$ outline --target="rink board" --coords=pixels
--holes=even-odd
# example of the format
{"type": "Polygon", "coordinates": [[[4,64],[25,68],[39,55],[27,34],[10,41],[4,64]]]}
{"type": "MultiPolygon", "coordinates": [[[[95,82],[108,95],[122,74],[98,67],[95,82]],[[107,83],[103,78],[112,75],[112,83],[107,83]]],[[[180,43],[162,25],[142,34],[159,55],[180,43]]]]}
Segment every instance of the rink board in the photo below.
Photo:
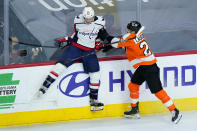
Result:
{"type": "MultiPolygon", "coordinates": [[[[100,61],[101,73],[101,77],[99,95],[99,100],[105,104],[103,111],[95,112],[91,112],[89,106],[88,87],[89,77],[84,71],[81,63],[72,64],[58,79],[41,99],[37,100],[33,99],[33,97],[48,73],[54,65],[52,64],[37,65],[20,68],[9,68],[0,70],[0,126],[8,126],[29,124],[53,122],[64,121],[99,118],[112,117],[122,117],[124,111],[129,109],[129,105],[130,101],[128,88],[127,86],[132,75],[130,63],[125,59],[121,60],[107,61],[100,61]]],[[[191,55],[182,55],[158,57],[158,64],[160,68],[160,77],[163,85],[168,94],[173,100],[178,108],[182,111],[197,110],[197,98],[196,91],[197,93],[196,78],[196,70],[197,62],[194,61],[197,57],[196,53],[191,55]]],[[[162,103],[155,98],[150,92],[145,82],[140,89],[140,110],[141,114],[169,113],[162,103]]]]}

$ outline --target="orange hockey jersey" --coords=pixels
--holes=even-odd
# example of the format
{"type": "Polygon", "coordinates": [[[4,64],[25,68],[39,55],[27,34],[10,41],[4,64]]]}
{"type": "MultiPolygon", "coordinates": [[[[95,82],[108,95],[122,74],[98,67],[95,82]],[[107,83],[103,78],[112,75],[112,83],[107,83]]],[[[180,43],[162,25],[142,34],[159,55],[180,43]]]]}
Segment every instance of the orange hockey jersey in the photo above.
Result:
{"type": "Polygon", "coordinates": [[[151,65],[157,62],[157,61],[154,55],[151,51],[149,46],[146,41],[146,40],[141,32],[137,37],[135,33],[127,33],[129,34],[125,34],[122,39],[123,40],[131,39],[131,40],[126,41],[118,43],[117,46],[117,48],[124,47],[126,47],[126,55],[128,59],[131,63],[135,70],[138,66],[143,65],[151,65]],[[131,38],[135,38],[133,39],[131,38]]]}

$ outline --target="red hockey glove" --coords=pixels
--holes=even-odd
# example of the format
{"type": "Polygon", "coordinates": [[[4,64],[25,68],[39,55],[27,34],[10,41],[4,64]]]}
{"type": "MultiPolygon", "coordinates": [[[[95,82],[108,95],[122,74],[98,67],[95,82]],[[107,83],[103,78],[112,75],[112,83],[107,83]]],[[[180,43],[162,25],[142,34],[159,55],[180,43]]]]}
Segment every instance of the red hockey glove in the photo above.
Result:
{"type": "Polygon", "coordinates": [[[69,38],[67,37],[63,37],[65,38],[57,39],[56,38],[57,45],[58,47],[63,48],[67,46],[69,42],[69,38]]]}
{"type": "Polygon", "coordinates": [[[103,43],[99,40],[96,40],[95,45],[95,49],[98,50],[104,47],[103,43]]]}

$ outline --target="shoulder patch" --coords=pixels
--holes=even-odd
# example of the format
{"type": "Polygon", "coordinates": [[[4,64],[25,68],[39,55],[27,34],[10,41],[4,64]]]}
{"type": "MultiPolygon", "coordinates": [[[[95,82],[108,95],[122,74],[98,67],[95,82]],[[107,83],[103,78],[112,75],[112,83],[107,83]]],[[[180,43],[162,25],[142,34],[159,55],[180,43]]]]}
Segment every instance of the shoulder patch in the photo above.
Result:
{"type": "Polygon", "coordinates": [[[105,26],[105,19],[101,16],[96,16],[97,18],[97,20],[95,20],[95,24],[102,25],[100,26],[105,26]]]}

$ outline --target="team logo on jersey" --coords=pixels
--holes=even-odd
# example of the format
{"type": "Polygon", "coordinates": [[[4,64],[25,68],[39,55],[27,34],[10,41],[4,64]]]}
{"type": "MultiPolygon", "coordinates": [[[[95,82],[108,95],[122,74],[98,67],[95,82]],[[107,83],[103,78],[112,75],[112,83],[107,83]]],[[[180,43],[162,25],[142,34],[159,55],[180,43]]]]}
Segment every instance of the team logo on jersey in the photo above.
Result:
{"type": "Polygon", "coordinates": [[[67,96],[72,97],[84,97],[89,95],[88,93],[89,87],[89,83],[90,79],[87,73],[86,73],[82,71],[78,72],[74,72],[70,74],[69,74],[62,78],[59,84],[59,88],[60,92],[67,96]]]}
{"type": "Polygon", "coordinates": [[[89,31],[77,32],[81,35],[90,37],[89,38],[89,39],[96,38],[96,37],[98,34],[99,33],[94,31],[95,29],[94,27],[93,30],[91,32],[89,31]]]}

